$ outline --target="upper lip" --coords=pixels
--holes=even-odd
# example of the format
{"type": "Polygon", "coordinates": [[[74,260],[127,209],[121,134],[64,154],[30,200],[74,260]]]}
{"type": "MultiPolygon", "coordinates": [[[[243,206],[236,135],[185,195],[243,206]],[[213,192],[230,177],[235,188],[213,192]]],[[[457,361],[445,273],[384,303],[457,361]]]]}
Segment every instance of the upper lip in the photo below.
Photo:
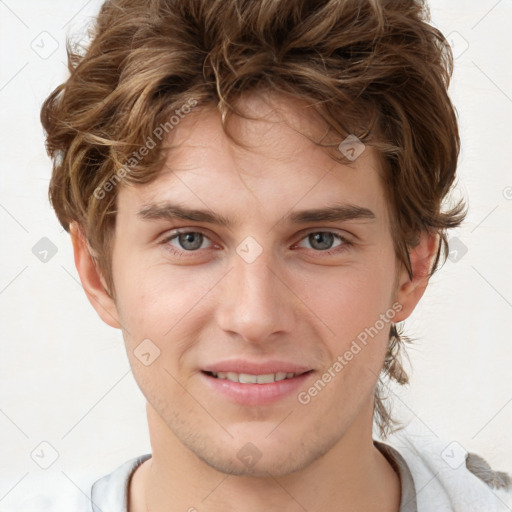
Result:
{"type": "Polygon", "coordinates": [[[260,362],[253,362],[245,360],[226,360],[209,365],[203,368],[203,371],[217,373],[222,372],[245,373],[243,374],[257,375],[274,374],[279,372],[301,374],[310,370],[312,368],[290,362],[278,361],[276,360],[260,362]]]}

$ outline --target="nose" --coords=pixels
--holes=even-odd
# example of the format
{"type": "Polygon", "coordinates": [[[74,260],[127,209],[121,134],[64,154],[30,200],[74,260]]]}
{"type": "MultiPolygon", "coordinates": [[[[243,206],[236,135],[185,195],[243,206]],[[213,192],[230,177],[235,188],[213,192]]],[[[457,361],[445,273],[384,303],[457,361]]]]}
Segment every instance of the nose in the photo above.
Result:
{"type": "Polygon", "coordinates": [[[275,338],[275,335],[288,333],[292,331],[296,317],[295,310],[298,300],[294,295],[287,278],[287,273],[268,256],[271,251],[265,251],[254,261],[249,263],[236,253],[233,258],[233,267],[224,280],[216,316],[219,327],[232,335],[236,334],[244,341],[261,344],[275,338]]]}

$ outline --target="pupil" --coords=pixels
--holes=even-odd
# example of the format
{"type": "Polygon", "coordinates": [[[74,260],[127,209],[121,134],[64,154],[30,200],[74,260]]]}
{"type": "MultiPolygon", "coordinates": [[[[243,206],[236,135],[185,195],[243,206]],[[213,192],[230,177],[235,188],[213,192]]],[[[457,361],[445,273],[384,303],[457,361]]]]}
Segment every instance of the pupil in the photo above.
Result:
{"type": "Polygon", "coordinates": [[[319,232],[321,233],[316,233],[310,236],[313,241],[312,245],[314,248],[317,244],[317,249],[324,250],[329,249],[332,244],[333,240],[333,234],[329,233],[319,232]],[[316,243],[319,242],[320,246],[316,243]]]}
{"type": "Polygon", "coordinates": [[[199,233],[184,233],[186,234],[181,234],[179,239],[180,243],[184,249],[192,250],[199,249],[202,243],[202,235],[199,233]],[[194,238],[197,240],[194,242],[194,238]]]}

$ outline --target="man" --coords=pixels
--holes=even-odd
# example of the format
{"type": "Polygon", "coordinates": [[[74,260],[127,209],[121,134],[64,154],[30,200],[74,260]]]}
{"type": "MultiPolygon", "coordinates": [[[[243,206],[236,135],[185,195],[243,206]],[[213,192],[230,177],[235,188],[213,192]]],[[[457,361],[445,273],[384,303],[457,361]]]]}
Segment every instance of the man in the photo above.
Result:
{"type": "Polygon", "coordinates": [[[511,506],[510,480],[471,453],[455,468],[444,462],[442,442],[396,435],[389,444],[373,439],[373,419],[384,438],[395,426],[381,393],[386,377],[402,384],[408,381],[400,362],[401,336],[399,326],[413,311],[446,250],[446,230],[462,223],[466,208],[461,202],[447,212],[440,208],[454,181],[459,147],[457,120],[447,90],[451,72],[451,53],[442,34],[427,23],[427,11],[421,2],[332,1],[312,2],[291,1],[197,0],[136,2],[117,0],[105,2],[97,19],[92,41],[84,55],[70,55],[71,75],[44,103],[42,117],[54,169],[49,193],[60,221],[71,234],[78,273],[91,304],[106,323],[122,330],[134,377],[145,396],[152,453],[128,462],[93,485],[87,510],[145,512],[298,510],[403,512],[501,510],[511,506]]]}

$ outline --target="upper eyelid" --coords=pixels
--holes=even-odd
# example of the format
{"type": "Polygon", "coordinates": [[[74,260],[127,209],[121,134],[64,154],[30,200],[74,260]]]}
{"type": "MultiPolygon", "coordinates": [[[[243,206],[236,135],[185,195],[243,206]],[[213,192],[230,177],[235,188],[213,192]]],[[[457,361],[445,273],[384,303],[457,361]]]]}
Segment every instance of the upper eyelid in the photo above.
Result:
{"type": "Polygon", "coordinates": [[[322,228],[318,229],[310,228],[308,229],[302,230],[295,236],[300,236],[301,240],[307,236],[311,234],[318,233],[329,233],[337,236],[343,239],[349,240],[351,236],[349,233],[343,230],[338,231],[331,228],[322,228]]]}

